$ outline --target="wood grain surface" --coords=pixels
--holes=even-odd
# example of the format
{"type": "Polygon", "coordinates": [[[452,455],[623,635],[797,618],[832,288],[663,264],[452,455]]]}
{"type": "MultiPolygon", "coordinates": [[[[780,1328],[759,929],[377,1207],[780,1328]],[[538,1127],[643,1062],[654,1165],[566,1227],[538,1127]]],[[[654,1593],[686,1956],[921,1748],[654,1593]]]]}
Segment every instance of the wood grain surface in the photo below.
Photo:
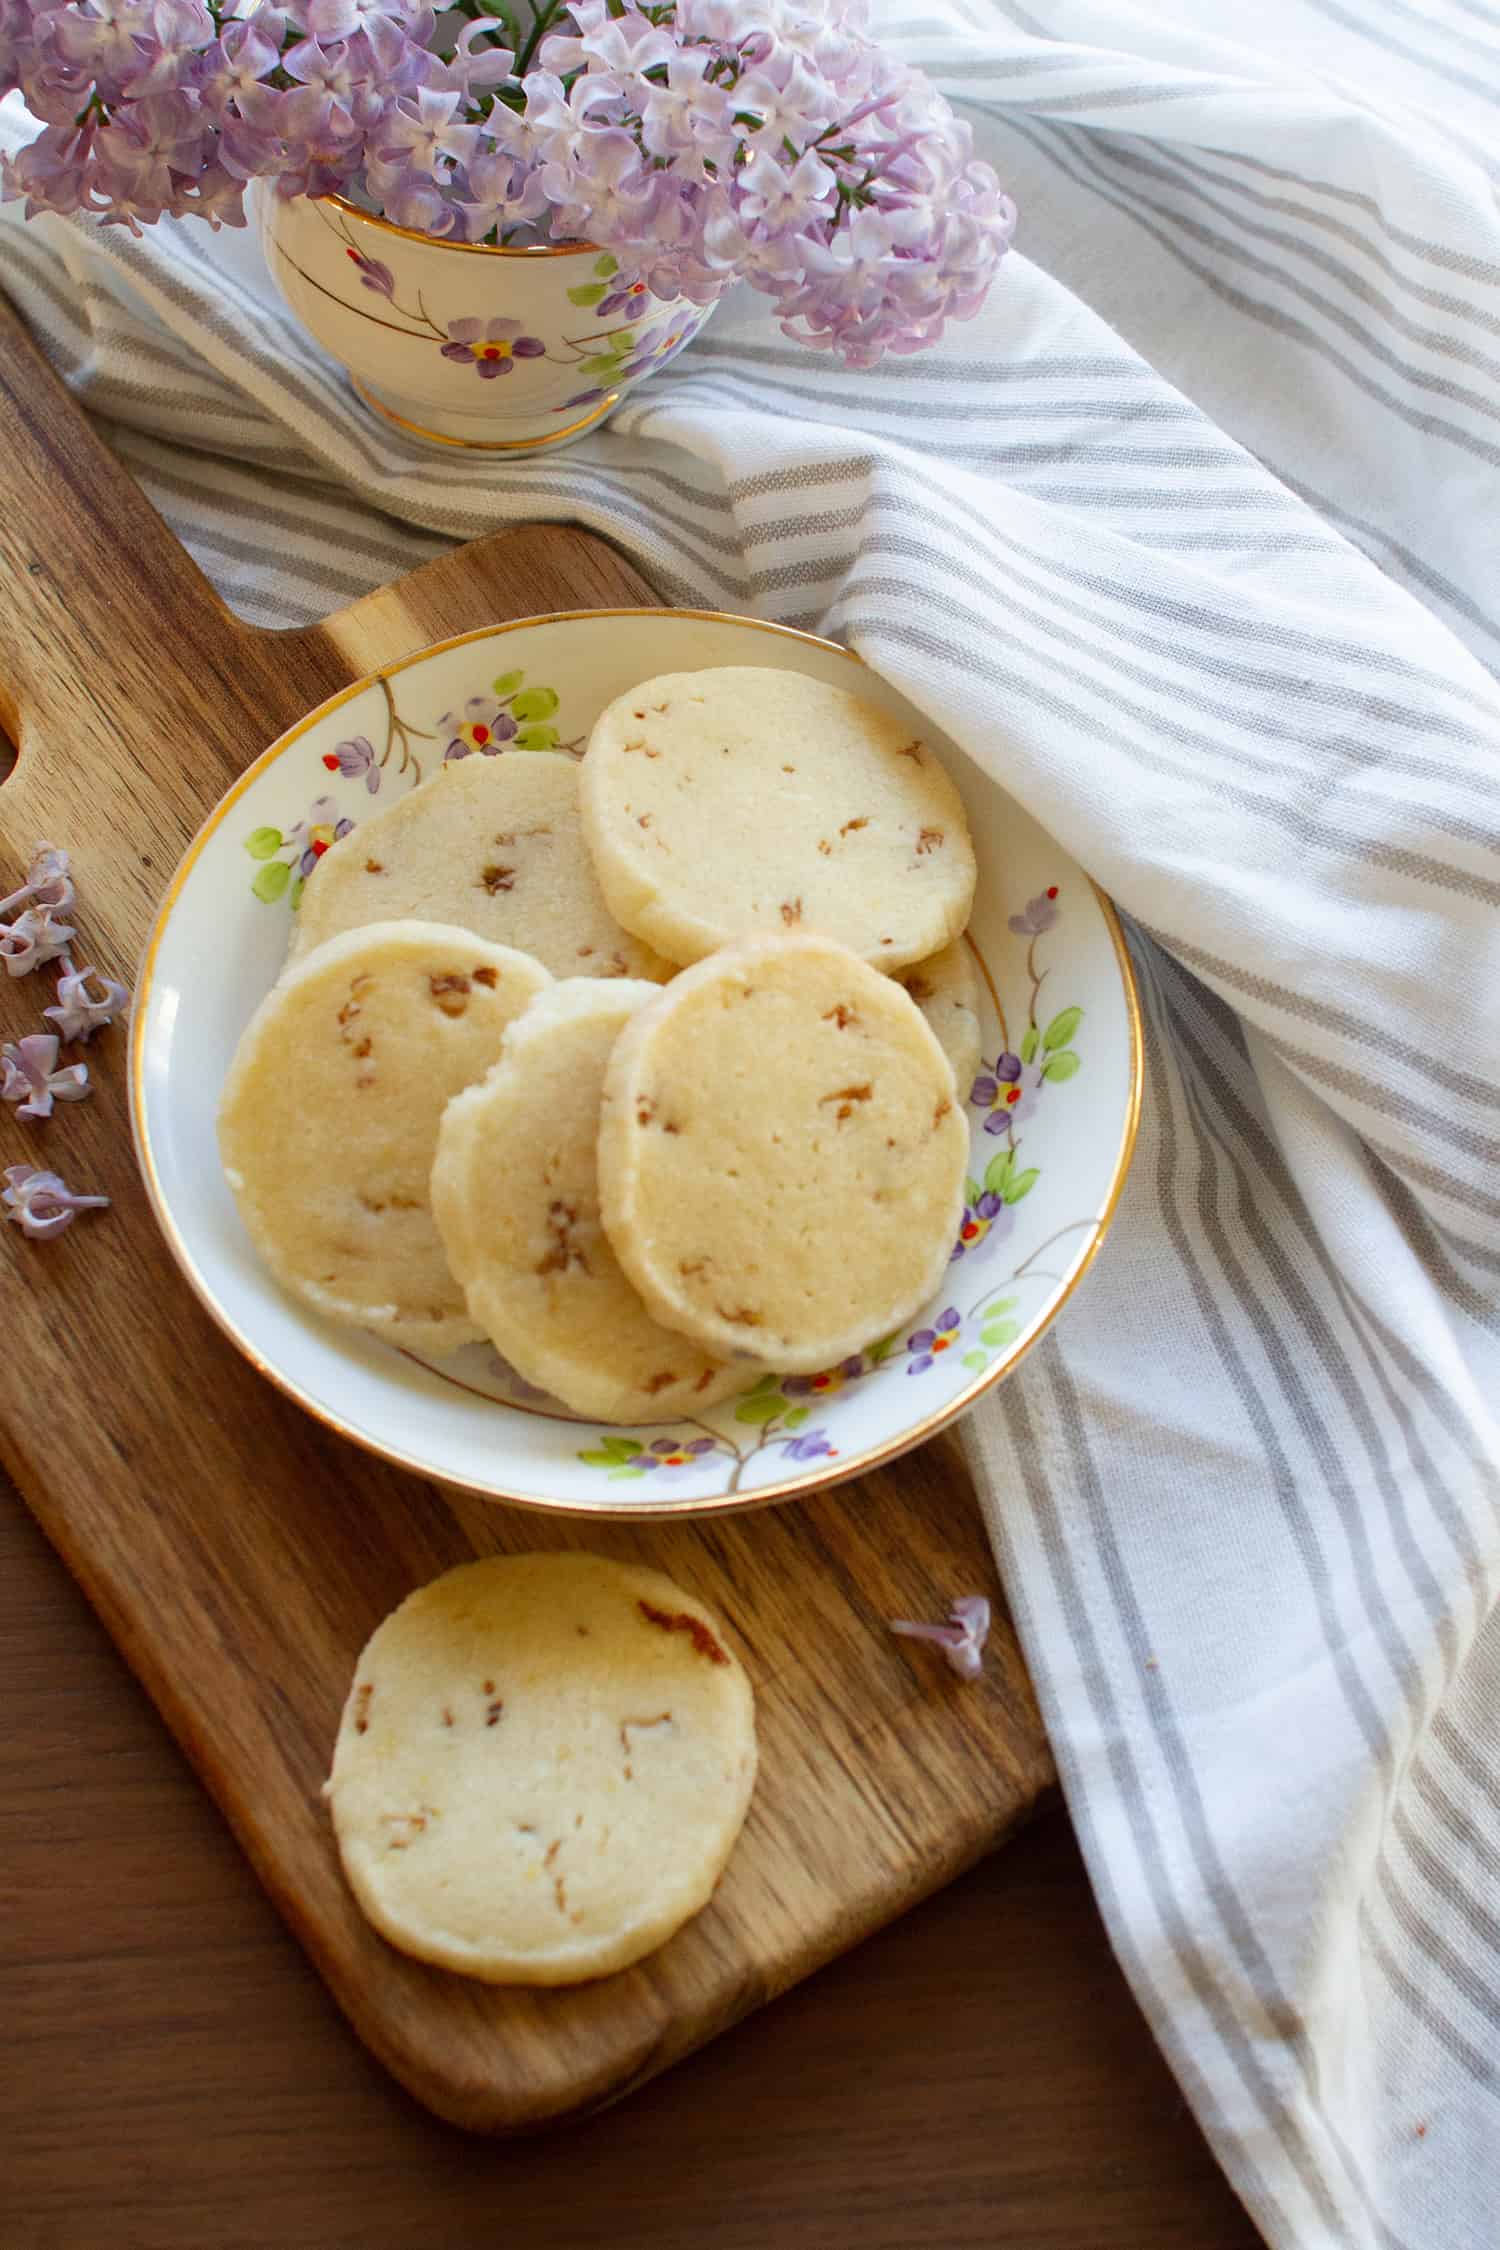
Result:
{"type": "MultiPolygon", "coordinates": [[[[997,1594],[989,1548],[955,1453],[941,1443],[834,1495],[705,1527],[568,1525],[453,1495],[357,1453],[283,1399],[232,1351],[195,1303],[158,1237],[134,1168],[125,1118],[124,1043],[117,1028],[91,1050],[97,1097],[39,1129],[0,1119],[6,1162],[40,1150],[78,1186],[108,1192],[114,1207],[44,1246],[0,1226],[9,1347],[0,1357],[0,1457],[218,1802],[256,1871],[364,2039],[410,2090],[449,2119],[482,2130],[516,2130],[610,2099],[656,2072],[964,1870],[1033,1807],[1052,1782],[1049,1755],[1014,1638],[1001,1625],[982,1681],[968,1688],[883,1626],[889,1615],[938,1614],[964,1589],[997,1594]],[[412,1586],[477,1553],[568,1543],[652,1561],[721,1610],[750,1666],[759,1702],[762,1776],[746,1830],[712,1907],[636,1970],[567,1993],[491,1990],[404,1958],[372,1934],[343,1886],[318,1792],[357,1652],[378,1621],[412,1586]]],[[[120,467],[103,452],[10,320],[0,325],[0,715],[20,752],[0,799],[0,860],[13,868],[41,835],[70,848],[80,888],[80,956],[128,976],[181,846],[226,785],[271,738],[370,663],[503,616],[652,598],[629,565],[597,539],[547,528],[488,539],[438,561],[320,628],[269,635],[230,617],[120,467]]],[[[18,980],[0,998],[0,1031],[34,1029],[45,991],[18,980]]]]}
{"type": "Polygon", "coordinates": [[[0,1736],[0,1998],[6,2033],[0,2080],[0,2242],[9,2250],[559,2250],[1257,2250],[1257,2236],[1205,2148],[1112,1959],[1065,1819],[1053,1812],[947,1890],[623,2104],[524,2143],[488,2144],[462,2136],[416,2107],[361,2053],[249,1875],[228,1833],[19,1503],[0,1491],[0,1645],[6,1652],[6,1721],[0,1736]]]}

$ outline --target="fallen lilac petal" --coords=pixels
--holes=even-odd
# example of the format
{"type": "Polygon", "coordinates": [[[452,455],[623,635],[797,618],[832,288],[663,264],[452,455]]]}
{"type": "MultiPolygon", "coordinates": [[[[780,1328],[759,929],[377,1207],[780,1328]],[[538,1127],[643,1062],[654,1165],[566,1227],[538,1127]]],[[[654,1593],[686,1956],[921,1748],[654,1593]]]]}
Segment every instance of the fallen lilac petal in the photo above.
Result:
{"type": "Polygon", "coordinates": [[[56,913],[68,913],[75,903],[75,889],[69,872],[70,856],[66,850],[43,841],[36,844],[27,873],[27,884],[35,904],[56,913]]]}
{"type": "Polygon", "coordinates": [[[44,1017],[55,1024],[63,1043],[85,1042],[126,1011],[130,1002],[128,988],[89,966],[74,970],[69,957],[64,955],[60,965],[56,1004],[43,1009],[44,1017]],[[89,990],[91,980],[100,990],[96,999],[89,990]]]}
{"type": "Polygon", "coordinates": [[[110,1199],[105,1196],[74,1194],[58,1174],[27,1165],[7,1167],[4,1173],[6,1184],[0,1198],[7,1207],[7,1216],[33,1239],[47,1240],[66,1230],[79,1210],[108,1207],[110,1199]]]}
{"type": "Polygon", "coordinates": [[[18,1117],[37,1121],[51,1116],[54,1100],[72,1101],[86,1098],[90,1091],[87,1066],[80,1064],[57,1068],[59,1041],[55,1034],[33,1034],[0,1047],[0,1100],[16,1104],[18,1117]]]}
{"type": "Polygon", "coordinates": [[[965,1596],[955,1600],[950,1606],[948,1623],[930,1624],[907,1620],[891,1620],[889,1629],[900,1636],[929,1642],[940,1647],[949,1666],[960,1678],[971,1679],[979,1676],[983,1663],[982,1650],[991,1625],[991,1605],[985,1597],[965,1596]]]}
{"type": "Polygon", "coordinates": [[[76,932],[71,925],[53,921],[51,909],[29,905],[11,924],[0,922],[0,956],[10,977],[21,977],[65,953],[76,932]]]}

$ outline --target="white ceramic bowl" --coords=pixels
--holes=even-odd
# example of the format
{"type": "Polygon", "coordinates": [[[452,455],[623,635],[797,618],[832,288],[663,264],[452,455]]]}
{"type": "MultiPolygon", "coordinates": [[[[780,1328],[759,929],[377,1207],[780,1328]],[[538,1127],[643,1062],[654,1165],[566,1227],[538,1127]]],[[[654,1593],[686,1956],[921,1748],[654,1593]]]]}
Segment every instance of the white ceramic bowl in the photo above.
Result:
{"type": "Polygon", "coordinates": [[[599,423],[632,386],[674,357],[703,323],[705,310],[682,301],[667,305],[639,287],[623,288],[613,257],[591,245],[506,248],[441,241],[367,214],[339,196],[285,199],[258,182],[250,200],[267,266],[294,314],[347,371],[356,390],[373,410],[418,439],[442,445],[523,454],[559,446],[599,423]]]}
{"type": "Polygon", "coordinates": [[[1003,1377],[1054,1318],[1099,1246],[1126,1174],[1138,1113],[1142,1053],[1136,993],[1114,912],[1058,844],[890,688],[836,645],[755,620],[657,609],[550,616],[468,634],[396,663],[323,704],[254,762],[201,828],[172,881],[147,948],[137,991],[131,1045],[131,1112],[142,1171],[167,1241],[208,1312],[258,1368],[322,1421],[395,1463],[483,1494],[561,1512],[648,1515],[724,1511],[800,1494],[882,1462],[937,1430],[1003,1377]],[[214,1114],[239,1033],[282,966],[294,904],[326,844],[436,770],[454,742],[470,754],[582,747],[598,710],[642,678],[662,671],[770,663],[849,687],[894,711],[941,754],[964,794],[981,870],[971,937],[985,975],[985,1070],[966,1095],[972,1138],[970,1208],[941,1292],[922,1315],[841,1367],[813,1377],[747,1376],[744,1393],[696,1419],[625,1431],[567,1416],[479,1345],[432,1364],[320,1319],[278,1288],[251,1248],[218,1163],[214,1114]]]}

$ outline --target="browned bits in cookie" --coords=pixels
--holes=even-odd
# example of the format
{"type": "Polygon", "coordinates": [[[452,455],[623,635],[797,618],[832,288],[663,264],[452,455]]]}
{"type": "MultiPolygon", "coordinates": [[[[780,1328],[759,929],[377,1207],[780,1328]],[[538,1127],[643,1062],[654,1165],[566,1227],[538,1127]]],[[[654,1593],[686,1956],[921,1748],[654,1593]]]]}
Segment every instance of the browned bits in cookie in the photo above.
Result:
{"type": "Polygon", "coordinates": [[[376,1083],[375,1073],[371,1072],[364,1072],[357,1076],[355,1082],[356,1090],[363,1090],[367,1089],[376,1083]]]}
{"type": "Polygon", "coordinates": [[[561,1839],[556,1837],[547,1847],[543,1860],[543,1865],[548,1867],[552,1865],[560,1849],[561,1839]]]}
{"type": "MultiPolygon", "coordinates": [[[[733,1309],[717,1303],[714,1308],[720,1318],[732,1325],[753,1328],[763,1325],[763,1317],[760,1312],[750,1307],[742,1307],[733,1309]]],[[[729,1176],[738,1176],[732,1172],[729,1176]]]]}
{"type": "MultiPolygon", "coordinates": [[[[635,1779],[631,1762],[632,1746],[629,1737],[633,1730],[652,1730],[662,1725],[671,1723],[672,1715],[670,1711],[664,1711],[649,1718],[634,1718],[621,1721],[619,1735],[625,1760],[624,1767],[624,1778],[628,1781],[635,1779]]],[[[653,1622],[658,1622],[665,1618],[666,1613],[659,1613],[653,1617],[653,1622]]],[[[719,1661],[728,1661],[721,1655],[719,1661]]],[[[642,1602],[643,1609],[648,1606],[642,1602]]],[[[674,1625],[681,1620],[674,1620],[674,1625]]]]}
{"type": "Polygon", "coordinates": [[[953,1105],[951,1101],[943,1097],[935,1106],[933,1120],[933,1129],[936,1130],[946,1116],[951,1112],[953,1105]]]}
{"type": "Polygon", "coordinates": [[[516,870],[512,867],[492,864],[485,867],[481,875],[479,884],[490,896],[510,892],[514,887],[516,870]]]}
{"type": "Polygon", "coordinates": [[[373,1198],[362,1193],[358,1193],[357,1200],[362,1208],[374,1214],[383,1213],[388,1207],[385,1200],[373,1198]]]}
{"type": "Polygon", "coordinates": [[[918,974],[909,977],[898,979],[913,1000],[920,1005],[932,997],[935,988],[928,980],[918,974]]]}
{"type": "Polygon", "coordinates": [[[433,1001],[442,1013],[449,1018],[458,1018],[466,1012],[471,984],[470,977],[459,972],[445,972],[429,976],[429,988],[433,1001]]]}
{"type": "Polygon", "coordinates": [[[581,959],[591,957],[596,949],[592,946],[584,945],[577,948],[577,957],[581,959]]]}
{"type": "Polygon", "coordinates": [[[373,1683],[363,1683],[356,1690],[353,1707],[353,1723],[357,1733],[363,1734],[367,1731],[370,1705],[373,1695],[373,1683]]]}
{"type": "Polygon", "coordinates": [[[358,975],[351,981],[348,997],[337,1012],[337,1021],[340,1027],[342,1037],[347,1031],[349,1025],[357,1019],[361,1012],[361,998],[373,981],[372,975],[367,972],[358,975]]]}
{"type": "Polygon", "coordinates": [[[787,774],[793,774],[796,770],[794,766],[790,764],[783,764],[782,771],[787,774]]]}
{"type": "Polygon", "coordinates": [[[356,1059],[365,1059],[372,1053],[373,1040],[367,1035],[354,1046],[353,1052],[356,1059]]]}
{"type": "Polygon", "coordinates": [[[918,856],[924,855],[941,847],[944,841],[944,830],[935,827],[925,826],[920,830],[915,849],[918,856]]]}
{"type": "Polygon", "coordinates": [[[387,1843],[388,1851],[404,1850],[427,1829],[429,1817],[436,1817],[436,1808],[425,1805],[414,1812],[382,1814],[382,1821],[394,1830],[387,1843]]]}
{"type": "Polygon", "coordinates": [[[452,1728],[455,1724],[454,1715],[450,1707],[444,1706],[442,1712],[442,1719],[445,1727],[452,1728]]]}
{"type": "Polygon", "coordinates": [[[610,965],[606,974],[611,977],[623,977],[629,974],[629,965],[621,952],[615,951],[609,957],[610,965]]]}
{"type": "Polygon", "coordinates": [[[705,1367],[693,1387],[696,1393],[701,1393],[714,1379],[715,1370],[710,1366],[705,1367]]]}
{"type": "Polygon", "coordinates": [[[473,982],[487,989],[494,990],[498,984],[498,972],[493,966],[482,966],[473,970],[473,982]]]}
{"type": "Polygon", "coordinates": [[[652,816],[648,812],[637,817],[637,825],[644,830],[650,829],[652,825],[652,816]]]}
{"type": "Polygon", "coordinates": [[[873,1083],[866,1082],[859,1085],[851,1085],[837,1090],[820,1098],[820,1106],[837,1103],[836,1121],[842,1123],[851,1116],[856,1105],[870,1100],[873,1095],[873,1083]]]}
{"type": "Polygon", "coordinates": [[[679,1274],[685,1278],[692,1278],[703,1274],[710,1268],[711,1260],[706,1256],[679,1262],[679,1274]]]}
{"type": "Polygon", "coordinates": [[[904,757],[909,757],[920,764],[922,747],[920,740],[914,740],[902,748],[898,754],[904,757]]]}
{"type": "Polygon", "coordinates": [[[382,874],[385,870],[382,863],[370,858],[365,861],[365,872],[374,875],[382,874]]]}
{"type": "Polygon", "coordinates": [[[879,941],[881,946],[889,946],[894,943],[894,939],[889,936],[882,936],[879,941]]]}
{"type": "Polygon", "coordinates": [[[862,816],[852,819],[842,825],[838,831],[841,838],[852,832],[856,832],[865,829],[869,824],[868,816],[862,816]]]}
{"type": "MultiPolygon", "coordinates": [[[[690,1638],[695,1651],[717,1664],[728,1664],[728,1655],[705,1622],[690,1612],[670,1613],[643,1599],[639,1599],[637,1607],[648,1622],[664,1630],[686,1633],[690,1638]]],[[[633,1723],[654,1724],[658,1721],[633,1723]]]]}
{"type": "Polygon", "coordinates": [[[833,1008],[825,1013],[822,1020],[835,1022],[837,1028],[841,1030],[858,1021],[857,1011],[851,1006],[839,1001],[833,1008]]]}
{"type": "Polygon", "coordinates": [[[655,1396],[678,1379],[672,1370],[656,1372],[645,1380],[643,1387],[648,1396],[655,1396]]]}
{"type": "Polygon", "coordinates": [[[817,850],[821,856],[831,856],[833,846],[828,839],[824,838],[818,841],[817,850]]]}
{"type": "Polygon", "coordinates": [[[485,1721],[486,1727],[492,1727],[496,1725],[503,1713],[504,1705],[503,1699],[494,1696],[487,1704],[485,1721]]]}
{"type": "Polygon", "coordinates": [[[651,1097],[643,1096],[638,1100],[636,1115],[637,1123],[642,1126],[649,1125],[655,1113],[655,1102],[651,1097]]]}
{"type": "Polygon", "coordinates": [[[555,1272],[565,1272],[575,1263],[587,1274],[590,1270],[587,1255],[572,1237],[579,1215],[578,1208],[555,1199],[548,1207],[548,1229],[552,1238],[549,1248],[534,1269],[539,1276],[555,1272]]]}
{"type": "Polygon", "coordinates": [[[493,1696],[496,1691],[494,1679],[486,1679],[482,1684],[482,1692],[487,1696],[493,1696]]]}
{"type": "MultiPolygon", "coordinates": [[[[656,759],[660,757],[660,752],[648,746],[644,740],[624,743],[623,748],[626,753],[632,753],[643,752],[648,759],[656,759]]],[[[635,713],[636,718],[643,718],[645,713],[635,713]]]]}
{"type": "Polygon", "coordinates": [[[792,926],[802,921],[803,903],[800,896],[794,900],[781,902],[780,912],[784,925],[792,926]]]}

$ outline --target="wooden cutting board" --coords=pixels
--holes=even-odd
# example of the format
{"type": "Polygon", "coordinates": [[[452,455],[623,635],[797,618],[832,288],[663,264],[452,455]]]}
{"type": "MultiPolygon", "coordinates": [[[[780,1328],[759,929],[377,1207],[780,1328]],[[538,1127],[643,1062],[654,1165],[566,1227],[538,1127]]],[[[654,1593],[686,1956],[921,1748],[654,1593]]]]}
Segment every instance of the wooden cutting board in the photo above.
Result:
{"type": "MultiPolygon", "coordinates": [[[[114,1202],[47,1245],[0,1225],[7,1319],[0,1359],[0,1458],[142,1680],[360,2036],[419,2099],[464,2127],[517,2131],[619,2096],[896,1915],[993,1847],[1053,1783],[1051,1759],[1014,1638],[1002,1622],[981,1681],[963,1686],[924,1650],[885,1632],[890,1615],[939,1615],[960,1591],[998,1593],[988,1544],[956,1451],[942,1442],[825,1497],[702,1526],[565,1522],[467,1498],[385,1467],[306,1418],[233,1351],[195,1302],[158,1236],[134,1167],[127,1118],[124,1039],[118,1026],[90,1048],[96,1097],[38,1128],[0,1111],[0,1163],[43,1161],[114,1202]],[[711,1602],[727,1619],[753,1677],[760,1711],[761,1776],[747,1828],[712,1906],[650,1960],[609,1980],[559,1993],[486,1988],[404,1958],[373,1935],[346,1893],[318,1794],[356,1654],[378,1620],[416,1584],[474,1554],[568,1544],[651,1561],[711,1602]]],[[[0,795],[0,874],[17,870],[43,836],[71,850],[79,886],[80,957],[128,978],[179,852],[228,783],[288,724],[372,666],[459,631],[518,615],[657,599],[622,556],[580,531],[539,526],[478,541],[308,630],[268,633],[233,618],[58,386],[0,299],[0,721],[20,756],[0,795]]],[[[37,1029],[51,974],[2,984],[0,1033],[37,1029]]]]}

